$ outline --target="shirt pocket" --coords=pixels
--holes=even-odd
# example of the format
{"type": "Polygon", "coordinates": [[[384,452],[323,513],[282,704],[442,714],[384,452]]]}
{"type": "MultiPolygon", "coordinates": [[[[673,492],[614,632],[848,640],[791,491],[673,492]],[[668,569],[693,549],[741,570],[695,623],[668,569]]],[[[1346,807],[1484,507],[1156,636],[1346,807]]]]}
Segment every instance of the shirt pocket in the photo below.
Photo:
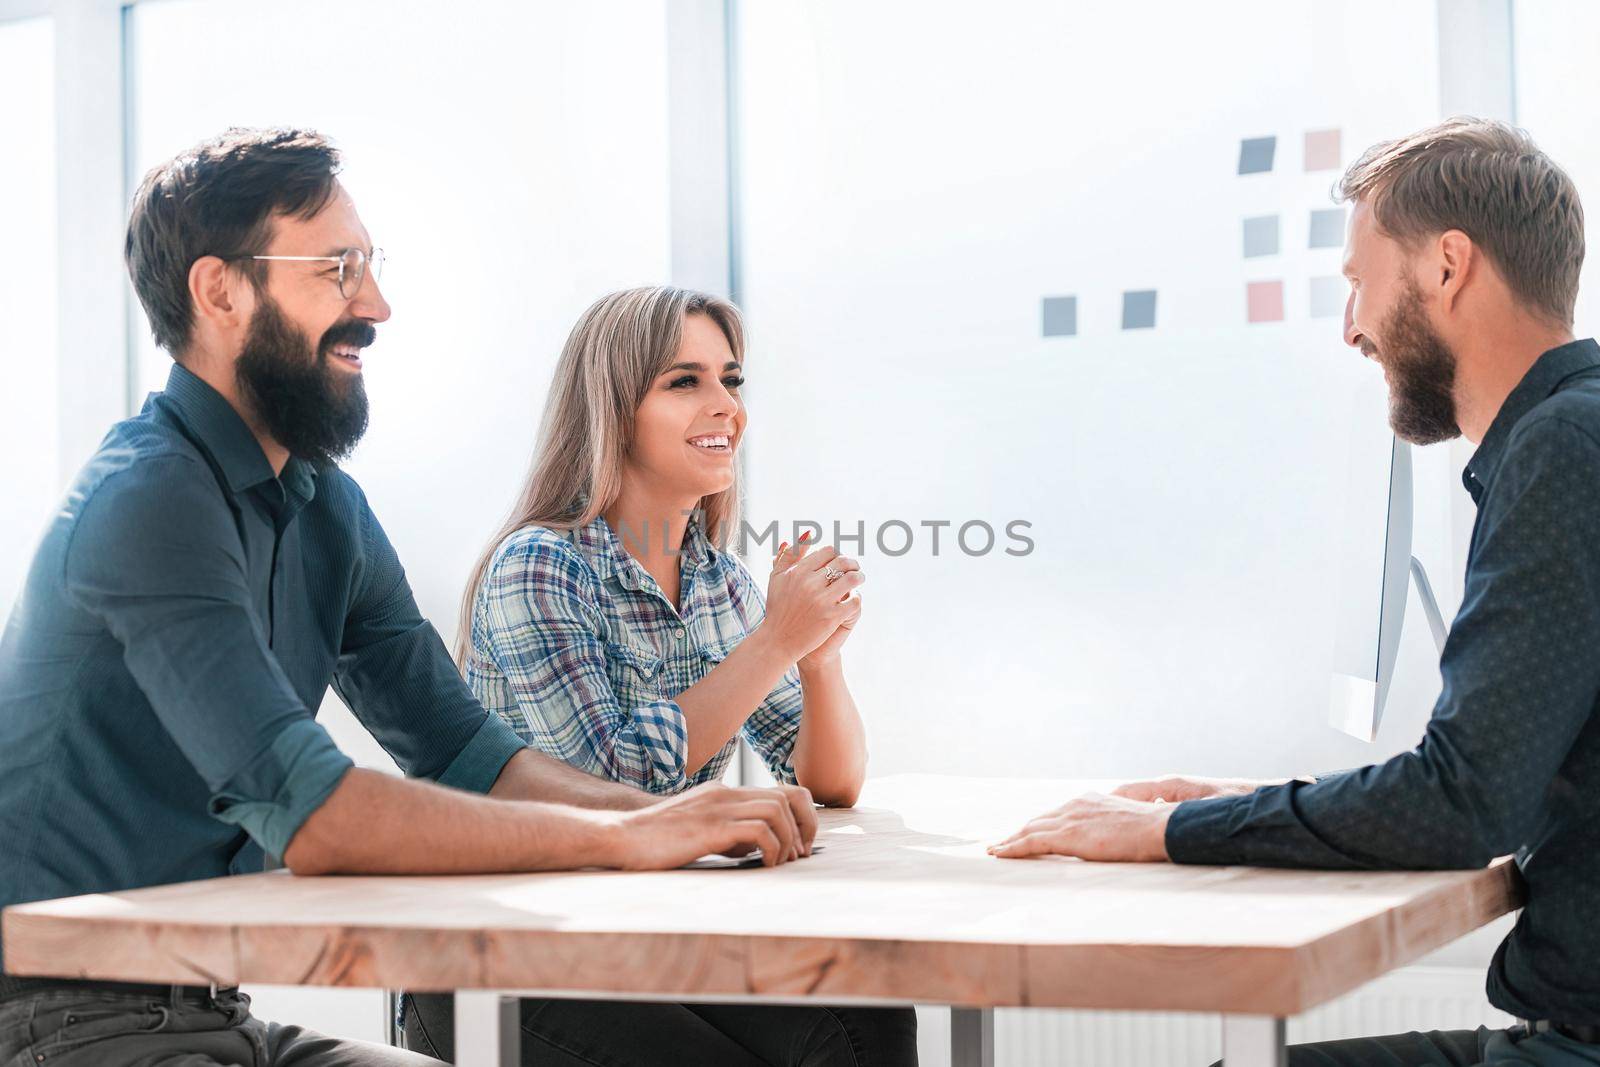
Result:
{"type": "Polygon", "coordinates": [[[723,642],[713,641],[701,645],[699,652],[704,665],[702,676],[716,666],[724,661],[738,645],[738,641],[731,641],[723,642]]]}
{"type": "Polygon", "coordinates": [[[690,660],[690,669],[694,674],[693,681],[697,682],[703,679],[728,658],[738,646],[741,638],[723,641],[714,640],[701,644],[695,658],[690,660]]]}
{"type": "Polygon", "coordinates": [[[606,643],[606,652],[608,677],[614,694],[619,704],[626,709],[666,699],[662,690],[663,659],[660,655],[620,643],[606,643]]]}

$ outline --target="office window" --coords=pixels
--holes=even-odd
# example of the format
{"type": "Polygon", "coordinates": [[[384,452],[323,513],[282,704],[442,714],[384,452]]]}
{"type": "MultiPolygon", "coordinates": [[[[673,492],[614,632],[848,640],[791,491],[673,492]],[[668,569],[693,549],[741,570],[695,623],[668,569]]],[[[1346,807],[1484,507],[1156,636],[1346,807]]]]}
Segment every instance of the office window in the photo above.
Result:
{"type": "MultiPolygon", "coordinates": [[[[584,306],[611,288],[666,281],[668,257],[664,13],[660,0],[610,5],[604,12],[581,5],[493,5],[471,20],[450,6],[413,8],[397,19],[383,2],[223,4],[173,1],[134,8],[136,173],[232,125],[304,125],[329,134],[346,153],[343,180],[375,241],[389,254],[382,287],[394,311],[365,362],[373,426],[350,465],[406,556],[420,599],[446,631],[466,570],[510,503],[530,457],[535,424],[559,347],[584,306]],[[206,40],[228,42],[227,48],[195,48],[206,40]]],[[[161,388],[171,361],[142,334],[141,375],[145,388],[161,388]]]]}
{"type": "MultiPolygon", "coordinates": [[[[382,288],[394,311],[364,360],[372,427],[347,468],[361,482],[404,561],[424,614],[451,640],[466,574],[513,501],[529,462],[538,418],[559,347],[584,307],[608,290],[669,280],[665,0],[636,0],[607,4],[407,5],[403,17],[382,0],[223,3],[171,0],[132,9],[136,174],[228,126],[299,125],[333,137],[345,152],[344,182],[375,241],[388,252],[382,288]]],[[[171,361],[141,333],[140,375],[145,389],[161,388],[171,361]]],[[[365,734],[337,715],[330,718],[342,746],[375,764],[387,762],[365,734]]]]}
{"type": "Polygon", "coordinates": [[[0,525],[0,613],[9,614],[33,551],[58,492],[56,456],[56,200],[53,26],[47,17],[0,23],[0,138],[8,162],[0,171],[0,375],[0,451],[7,459],[0,467],[0,498],[5,500],[6,521],[0,525]]]}
{"type": "Polygon", "coordinates": [[[1368,499],[1387,484],[1389,447],[1381,379],[1342,343],[1323,279],[1339,276],[1343,221],[1329,187],[1365,145],[1437,121],[1437,55],[1433,5],[1248,2],[1221,20],[1207,7],[1169,5],[809,1],[739,7],[743,299],[749,316],[751,522],[838,521],[868,573],[866,616],[845,657],[873,737],[874,770],[1115,776],[1185,768],[1247,774],[1364,763],[1373,751],[1328,729],[1328,680],[1348,477],[1368,499]],[[1053,330],[1050,300],[1073,296],[1072,331],[1053,330]],[[1279,220],[1272,240],[1257,239],[1260,218],[1279,220]]]}

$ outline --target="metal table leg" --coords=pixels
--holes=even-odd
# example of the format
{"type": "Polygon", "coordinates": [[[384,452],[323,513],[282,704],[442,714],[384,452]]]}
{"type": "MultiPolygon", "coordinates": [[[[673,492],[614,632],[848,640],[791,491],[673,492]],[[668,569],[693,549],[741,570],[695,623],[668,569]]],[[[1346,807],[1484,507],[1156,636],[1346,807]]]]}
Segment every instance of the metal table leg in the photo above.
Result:
{"type": "Polygon", "coordinates": [[[385,990],[383,994],[384,1028],[387,1044],[393,1047],[404,1047],[404,1036],[398,1024],[398,1000],[399,994],[392,990],[385,990]]]}
{"type": "Polygon", "coordinates": [[[994,1067],[994,1009],[951,1007],[951,1067],[994,1067]]]}
{"type": "Polygon", "coordinates": [[[518,998],[494,991],[458,990],[455,994],[455,1067],[520,1067],[520,1026],[518,998]]]}
{"type": "Polygon", "coordinates": [[[1287,1067],[1286,1036],[1285,1019],[1268,1016],[1238,1015],[1223,1015],[1223,1067],[1287,1067]]]}

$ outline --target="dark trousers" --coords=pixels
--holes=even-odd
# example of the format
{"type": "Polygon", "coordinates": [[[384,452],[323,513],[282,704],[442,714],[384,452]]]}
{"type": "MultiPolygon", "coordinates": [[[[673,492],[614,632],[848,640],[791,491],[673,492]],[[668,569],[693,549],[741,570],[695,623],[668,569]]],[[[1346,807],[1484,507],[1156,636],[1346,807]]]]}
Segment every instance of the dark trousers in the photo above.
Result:
{"type": "MultiPolygon", "coordinates": [[[[525,999],[520,1004],[523,1064],[580,1067],[817,1067],[911,1067],[917,1063],[915,1010],[911,1009],[752,1006],[525,999]]],[[[446,1061],[453,1059],[453,999],[450,995],[408,994],[405,1031],[407,1047],[446,1061]]]]}
{"type": "Polygon", "coordinates": [[[1529,1067],[1587,1067],[1600,1064],[1600,1045],[1583,1043],[1555,1033],[1528,1034],[1522,1027],[1506,1030],[1438,1031],[1336,1041],[1293,1046],[1289,1050],[1289,1067],[1479,1067],[1483,1065],[1529,1067]]]}
{"type": "Polygon", "coordinates": [[[418,1054],[368,1043],[334,1039],[295,1026],[261,1022],[249,1014],[249,997],[233,991],[161,996],[95,989],[85,984],[74,988],[34,992],[0,1001],[0,1067],[320,1067],[438,1067],[418,1054]]]}

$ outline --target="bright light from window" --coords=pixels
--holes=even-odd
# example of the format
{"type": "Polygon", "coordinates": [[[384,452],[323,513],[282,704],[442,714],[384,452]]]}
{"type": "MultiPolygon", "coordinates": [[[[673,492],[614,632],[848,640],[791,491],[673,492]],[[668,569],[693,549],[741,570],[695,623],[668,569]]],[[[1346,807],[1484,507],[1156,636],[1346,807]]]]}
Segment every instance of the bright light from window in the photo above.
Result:
{"type": "Polygon", "coordinates": [[[0,499],[5,500],[6,520],[0,527],[0,612],[8,614],[57,493],[56,202],[53,24],[47,18],[0,23],[0,144],[5,145],[6,166],[0,167],[0,350],[5,384],[0,389],[0,454],[8,458],[0,467],[0,499]]]}

